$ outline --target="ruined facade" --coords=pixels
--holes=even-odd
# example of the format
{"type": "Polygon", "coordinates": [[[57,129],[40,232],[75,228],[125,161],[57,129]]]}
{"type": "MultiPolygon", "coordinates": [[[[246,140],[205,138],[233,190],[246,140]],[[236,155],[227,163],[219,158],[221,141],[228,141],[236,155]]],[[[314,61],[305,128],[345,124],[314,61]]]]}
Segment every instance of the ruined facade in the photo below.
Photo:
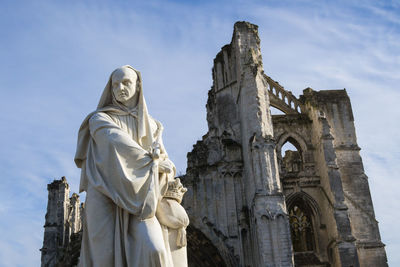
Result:
{"type": "Polygon", "coordinates": [[[41,249],[41,267],[68,266],[74,266],[77,262],[79,256],[82,224],[82,219],[80,215],[82,212],[83,207],[80,203],[79,195],[74,192],[70,198],[70,191],[69,186],[65,177],[63,177],[59,180],[54,180],[52,183],[48,184],[48,199],[47,212],[45,217],[43,246],[41,249]]]}
{"type": "MultiPolygon", "coordinates": [[[[315,91],[308,87],[298,98],[264,73],[257,27],[247,22],[239,22],[235,24],[231,43],[223,47],[214,60],[213,73],[213,84],[208,94],[207,109],[208,131],[188,155],[187,173],[180,178],[188,189],[183,202],[190,218],[190,224],[187,229],[189,266],[243,266],[355,266],[387,266],[387,259],[375,217],[367,178],[365,174],[356,139],[353,115],[350,100],[345,90],[315,91]],[[271,115],[271,108],[282,110],[282,115],[271,115]]],[[[49,199],[42,253],[42,266],[75,266],[79,253],[80,213],[79,200],[75,194],[70,198],[67,182],[63,179],[49,185],[49,199]]]]}
{"type": "Polygon", "coordinates": [[[367,178],[365,174],[357,143],[350,100],[345,90],[315,91],[308,87],[298,99],[263,72],[263,68],[257,26],[244,22],[235,23],[231,44],[223,47],[214,60],[213,73],[213,85],[209,93],[207,105],[208,131],[188,155],[187,173],[182,180],[189,189],[183,202],[189,214],[192,227],[199,229],[216,246],[227,266],[388,266],[384,246],[381,241],[377,222],[375,218],[367,178]],[[279,109],[284,115],[271,115],[271,107],[279,109]],[[292,145],[290,150],[283,151],[287,142],[292,145]]]}

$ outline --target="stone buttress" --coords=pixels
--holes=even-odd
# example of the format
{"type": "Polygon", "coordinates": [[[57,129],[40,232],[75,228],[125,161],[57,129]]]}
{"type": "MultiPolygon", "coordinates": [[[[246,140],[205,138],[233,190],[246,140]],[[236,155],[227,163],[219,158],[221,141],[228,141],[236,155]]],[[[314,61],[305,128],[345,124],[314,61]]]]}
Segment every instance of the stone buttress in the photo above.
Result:
{"type": "Polygon", "coordinates": [[[194,146],[194,150],[188,154],[188,168],[184,182],[190,189],[184,201],[185,207],[188,211],[193,226],[200,229],[209,239],[213,240],[228,266],[293,266],[293,259],[288,216],[279,176],[271,116],[269,110],[269,96],[266,90],[266,81],[264,77],[257,26],[244,22],[237,22],[235,26],[231,44],[223,47],[214,60],[213,75],[213,85],[209,93],[207,108],[208,133],[194,146]]]}

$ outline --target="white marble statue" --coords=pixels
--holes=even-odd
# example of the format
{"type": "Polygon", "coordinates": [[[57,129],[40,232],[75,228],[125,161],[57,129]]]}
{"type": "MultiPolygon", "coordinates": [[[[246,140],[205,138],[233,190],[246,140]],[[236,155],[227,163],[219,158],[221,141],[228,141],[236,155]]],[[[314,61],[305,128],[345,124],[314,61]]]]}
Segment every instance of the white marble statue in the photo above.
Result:
{"type": "Polygon", "coordinates": [[[186,212],[179,203],[185,190],[178,179],[174,180],[175,172],[174,164],[169,160],[162,142],[162,125],[148,114],[143,94],[141,77],[139,72],[130,66],[123,66],[112,73],[102,95],[96,111],[89,114],[83,122],[79,131],[78,142],[75,161],[81,172],[80,192],[87,191],[85,207],[83,234],[79,266],[92,267],[130,267],[187,266],[185,229],[189,222],[186,212]]]}

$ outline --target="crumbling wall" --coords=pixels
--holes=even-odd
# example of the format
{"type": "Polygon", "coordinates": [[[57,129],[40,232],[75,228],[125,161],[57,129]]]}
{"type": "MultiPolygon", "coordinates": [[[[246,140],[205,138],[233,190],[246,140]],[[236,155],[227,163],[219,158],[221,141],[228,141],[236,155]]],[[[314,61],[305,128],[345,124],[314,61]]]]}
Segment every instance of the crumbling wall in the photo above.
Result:
{"type": "MultiPolygon", "coordinates": [[[[316,92],[310,89],[305,89],[303,98],[308,104],[310,113],[319,114],[320,120],[329,125],[328,136],[326,139],[330,139],[331,144],[329,151],[324,150],[329,156],[326,165],[337,173],[338,185],[331,188],[332,194],[340,194],[340,199],[335,208],[335,213],[342,213],[341,217],[346,217],[343,221],[338,224],[339,235],[336,241],[339,247],[345,243],[349,246],[349,243],[354,244],[353,254],[357,253],[358,260],[361,266],[387,266],[387,260],[384,245],[381,241],[379,232],[378,223],[375,218],[369,187],[367,175],[365,175],[362,161],[359,151],[360,149],[357,143],[354,121],[350,100],[345,90],[333,90],[316,92]]],[[[348,247],[344,253],[349,254],[348,247]]],[[[348,258],[347,262],[352,262],[348,258]]]]}
{"type": "Polygon", "coordinates": [[[364,172],[357,142],[350,101],[345,90],[315,91],[310,88],[305,89],[299,99],[263,72],[262,62],[256,25],[240,22],[235,24],[232,42],[222,48],[214,60],[213,75],[213,85],[209,93],[207,108],[208,133],[194,147],[188,155],[188,167],[184,182],[189,189],[184,200],[192,224],[216,244],[228,266],[291,266],[293,262],[297,266],[387,266],[386,255],[374,214],[367,178],[364,172]],[[300,207],[303,220],[309,220],[308,244],[300,249],[293,236],[296,216],[292,213],[300,207]],[[283,145],[289,141],[296,147],[298,151],[288,151],[285,155],[281,155],[283,145]],[[270,106],[280,109],[285,115],[270,115],[270,106]],[[292,241],[296,248],[293,252],[292,241]]]}
{"type": "Polygon", "coordinates": [[[279,178],[272,124],[269,108],[269,95],[265,89],[267,82],[263,70],[257,26],[244,22],[235,23],[231,44],[224,46],[214,59],[213,76],[213,85],[209,93],[207,108],[208,133],[194,147],[193,151],[188,154],[188,167],[184,182],[189,189],[184,201],[184,206],[188,211],[191,223],[217,244],[228,266],[291,266],[293,261],[288,220],[284,198],[279,178]]]}
{"type": "Polygon", "coordinates": [[[312,142],[311,134],[312,122],[305,114],[291,114],[289,115],[276,115],[272,116],[274,128],[274,135],[277,141],[277,155],[280,168],[280,178],[289,211],[293,205],[300,201],[306,204],[309,208],[312,221],[312,231],[314,235],[313,250],[306,252],[298,252],[294,251],[294,255],[296,266],[300,261],[303,266],[311,265],[316,266],[323,266],[329,262],[328,249],[330,229],[327,225],[330,221],[335,221],[331,212],[332,206],[330,200],[325,195],[321,185],[321,177],[316,169],[315,154],[315,148],[312,142]],[[292,143],[297,149],[300,161],[297,168],[288,169],[285,165],[285,160],[282,156],[282,148],[286,142],[292,143]],[[304,260],[305,257],[308,261],[304,260]]]}
{"type": "MultiPolygon", "coordinates": [[[[193,266],[380,266],[387,266],[386,252],[380,238],[378,223],[375,218],[368,182],[359,152],[350,100],[345,90],[314,91],[310,88],[305,89],[300,99],[264,73],[257,26],[246,22],[239,22],[235,24],[231,43],[223,47],[214,60],[212,72],[213,84],[208,94],[207,109],[208,131],[188,155],[187,173],[181,178],[188,190],[182,202],[190,218],[188,230],[188,262],[193,266]],[[270,106],[280,109],[285,115],[270,115],[270,106]],[[293,143],[296,151],[282,151],[286,142],[293,143]]],[[[69,186],[63,178],[48,185],[49,196],[42,253],[42,266],[73,266],[78,262],[81,234],[82,206],[76,193],[69,199],[69,186]]]]}
{"type": "MultiPolygon", "coordinates": [[[[41,267],[51,267],[58,266],[60,262],[68,258],[68,262],[71,261],[71,252],[72,246],[76,247],[78,244],[80,250],[80,242],[75,241],[79,236],[79,232],[81,229],[81,207],[79,197],[80,196],[74,193],[71,198],[69,186],[65,177],[63,177],[59,180],[54,180],[52,183],[48,184],[48,199],[47,212],[45,217],[43,246],[41,249],[41,267]],[[71,236],[73,236],[73,243],[71,243],[71,236]]],[[[59,266],[72,266],[74,265],[62,264],[59,266]]],[[[74,253],[76,254],[76,249],[74,253]]]]}

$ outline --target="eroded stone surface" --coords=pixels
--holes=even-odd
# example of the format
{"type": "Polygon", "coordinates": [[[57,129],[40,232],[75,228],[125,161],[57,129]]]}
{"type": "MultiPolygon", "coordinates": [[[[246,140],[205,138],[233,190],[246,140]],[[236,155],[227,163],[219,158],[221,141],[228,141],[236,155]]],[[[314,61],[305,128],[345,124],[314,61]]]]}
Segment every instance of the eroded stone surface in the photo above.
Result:
{"type": "MultiPolygon", "coordinates": [[[[44,237],[43,246],[41,250],[41,266],[46,267],[56,266],[68,258],[68,261],[73,262],[72,258],[76,258],[75,254],[79,255],[80,244],[77,245],[75,240],[78,238],[82,223],[81,213],[82,207],[80,203],[79,196],[74,193],[70,198],[70,191],[69,186],[65,177],[63,177],[59,180],[55,180],[50,184],[48,186],[48,202],[47,211],[45,219],[44,232],[44,237]]],[[[70,265],[61,265],[65,267],[70,265]]]]}
{"type": "Polygon", "coordinates": [[[305,89],[302,96],[297,98],[270,77],[264,74],[256,26],[245,22],[235,23],[232,43],[223,47],[214,60],[213,75],[214,84],[208,94],[207,111],[208,132],[193,148],[188,154],[188,166],[186,175],[182,180],[189,189],[184,202],[193,226],[201,230],[217,247],[227,266],[342,266],[387,266],[384,244],[380,240],[378,225],[374,215],[367,178],[364,172],[357,142],[350,100],[345,90],[314,91],[310,88],[305,89]],[[280,109],[285,115],[270,115],[270,106],[280,109]],[[283,147],[288,141],[296,148],[286,151],[283,147]]]}
{"type": "MultiPolygon", "coordinates": [[[[190,266],[387,266],[386,252],[380,238],[378,224],[375,218],[367,177],[364,172],[355,133],[354,121],[350,100],[345,90],[316,91],[308,87],[298,99],[263,72],[257,26],[244,22],[237,22],[235,26],[231,44],[223,47],[214,60],[213,74],[213,85],[208,94],[207,109],[208,131],[188,155],[187,173],[180,178],[188,190],[183,201],[191,222],[188,228],[188,261],[190,266]],[[270,115],[270,106],[280,109],[285,115],[270,115]],[[288,150],[284,146],[289,142],[294,146],[288,150]]],[[[62,200],[53,205],[54,194],[49,191],[49,214],[60,212],[62,218],[65,205],[62,200]]],[[[47,227],[45,231],[45,244],[50,244],[51,235],[65,228],[47,227]]],[[[51,251],[57,255],[58,251],[64,251],[62,247],[51,251]]],[[[60,186],[61,196],[67,192],[60,186]]],[[[49,215],[49,224],[51,220],[56,215],[49,215]]]]}

